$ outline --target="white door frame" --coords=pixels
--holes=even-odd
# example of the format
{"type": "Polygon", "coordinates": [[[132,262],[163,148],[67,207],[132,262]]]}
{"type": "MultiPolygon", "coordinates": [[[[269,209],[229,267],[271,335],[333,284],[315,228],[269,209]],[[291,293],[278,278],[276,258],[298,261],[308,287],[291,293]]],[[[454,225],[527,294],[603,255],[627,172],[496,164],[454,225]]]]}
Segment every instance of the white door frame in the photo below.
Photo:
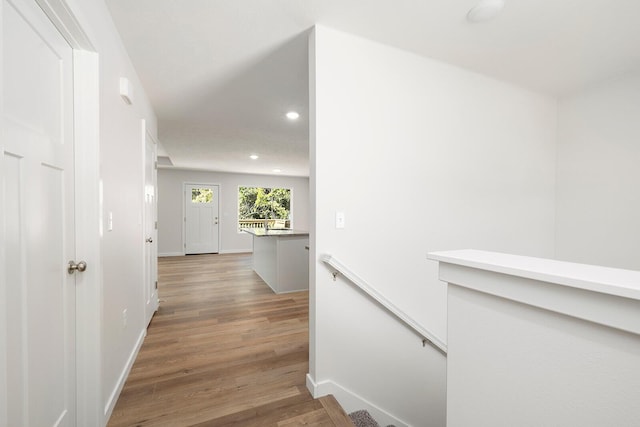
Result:
{"type": "MultiPolygon", "coordinates": [[[[99,157],[99,71],[98,56],[90,40],[64,0],[35,0],[73,49],[74,128],[75,138],[74,160],[75,166],[76,259],[84,259],[89,267],[83,274],[76,277],[76,411],[75,415],[77,426],[99,426],[105,424],[104,413],[101,409],[101,309],[102,289],[100,231],[102,201],[100,188],[99,157]]],[[[0,392],[0,425],[6,425],[6,388],[2,385],[0,392]]],[[[4,335],[6,319],[0,315],[0,348],[6,348],[6,339],[4,335]]],[[[0,272],[5,270],[4,253],[0,253],[0,272]]],[[[0,275],[0,292],[5,292],[4,275],[0,275]]],[[[6,384],[4,373],[0,373],[1,384],[6,384]]],[[[0,361],[6,366],[5,356],[0,356],[0,361]]],[[[4,211],[0,205],[0,218],[4,211]]],[[[3,12],[0,2],[0,19],[3,12]]],[[[6,300],[2,294],[0,301],[6,300]]]]}
{"type": "Polygon", "coordinates": [[[75,169],[76,191],[76,249],[89,266],[77,284],[76,301],[76,352],[77,374],[77,426],[104,425],[105,413],[101,410],[102,394],[101,358],[102,290],[102,257],[101,246],[103,201],[100,177],[99,144],[99,73],[98,54],[74,49],[74,119],[76,135],[75,169]]]}
{"type": "Polygon", "coordinates": [[[219,220],[218,235],[218,253],[221,253],[220,246],[222,219],[220,216],[221,204],[221,200],[222,188],[221,184],[217,183],[188,181],[182,183],[183,198],[182,205],[182,215],[183,219],[182,224],[182,254],[186,256],[186,203],[187,199],[186,188],[187,185],[193,185],[216,186],[218,187],[218,216],[219,220]]]}

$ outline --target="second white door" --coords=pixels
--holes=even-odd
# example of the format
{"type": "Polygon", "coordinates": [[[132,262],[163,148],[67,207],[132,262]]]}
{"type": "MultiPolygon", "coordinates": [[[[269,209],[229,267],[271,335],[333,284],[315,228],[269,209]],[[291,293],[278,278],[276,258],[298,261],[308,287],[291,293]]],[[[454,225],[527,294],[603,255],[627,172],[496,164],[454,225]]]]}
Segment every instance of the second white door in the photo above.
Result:
{"type": "Polygon", "coordinates": [[[185,254],[192,254],[215,253],[219,253],[219,189],[217,185],[197,184],[185,184],[185,254]]]}

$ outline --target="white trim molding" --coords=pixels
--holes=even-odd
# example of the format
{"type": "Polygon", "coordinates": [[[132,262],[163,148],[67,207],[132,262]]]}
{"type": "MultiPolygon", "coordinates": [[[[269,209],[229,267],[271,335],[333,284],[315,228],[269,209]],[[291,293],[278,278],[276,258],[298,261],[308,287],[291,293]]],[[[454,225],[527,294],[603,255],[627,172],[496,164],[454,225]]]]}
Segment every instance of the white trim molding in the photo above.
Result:
{"type": "Polygon", "coordinates": [[[185,253],[183,252],[166,252],[162,253],[158,253],[158,257],[168,257],[181,256],[185,256],[185,253]]]}
{"type": "Polygon", "coordinates": [[[222,254],[252,254],[252,250],[250,249],[245,249],[247,248],[243,249],[234,249],[220,250],[219,253],[222,254]]]}
{"type": "Polygon", "coordinates": [[[367,410],[380,425],[394,425],[398,427],[412,427],[408,423],[391,414],[352,391],[333,381],[328,380],[317,382],[312,378],[310,374],[306,374],[306,384],[307,388],[315,399],[329,394],[333,395],[347,413],[350,413],[359,410],[367,410]]]}
{"type": "Polygon", "coordinates": [[[106,402],[104,409],[104,417],[105,421],[109,419],[112,413],[118,398],[123,388],[135,361],[146,336],[147,328],[143,328],[132,351],[127,360],[126,364],[106,402]]]}
{"type": "Polygon", "coordinates": [[[640,322],[638,322],[638,310],[640,306],[640,272],[606,267],[565,262],[556,260],[474,250],[459,250],[428,253],[428,258],[439,262],[439,279],[445,282],[554,312],[640,335],[640,322]]]}
{"type": "Polygon", "coordinates": [[[86,33],[70,9],[65,0],[36,0],[36,2],[41,8],[67,41],[73,49],[89,51],[95,51],[94,47],[86,33]]]}

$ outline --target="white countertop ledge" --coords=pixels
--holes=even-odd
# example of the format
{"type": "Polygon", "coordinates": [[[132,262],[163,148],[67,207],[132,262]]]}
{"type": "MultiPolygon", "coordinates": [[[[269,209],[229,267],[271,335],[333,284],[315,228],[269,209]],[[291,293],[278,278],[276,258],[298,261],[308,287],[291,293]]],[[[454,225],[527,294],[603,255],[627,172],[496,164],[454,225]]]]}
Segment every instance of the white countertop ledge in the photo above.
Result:
{"type": "Polygon", "coordinates": [[[245,232],[253,235],[257,237],[277,237],[300,236],[309,236],[309,231],[290,229],[270,229],[266,230],[263,228],[242,228],[241,230],[245,232]]]}
{"type": "Polygon", "coordinates": [[[459,250],[435,252],[428,253],[427,258],[435,261],[531,279],[599,293],[640,300],[640,271],[628,270],[592,265],[573,263],[548,259],[468,249],[466,250],[459,250]]]}

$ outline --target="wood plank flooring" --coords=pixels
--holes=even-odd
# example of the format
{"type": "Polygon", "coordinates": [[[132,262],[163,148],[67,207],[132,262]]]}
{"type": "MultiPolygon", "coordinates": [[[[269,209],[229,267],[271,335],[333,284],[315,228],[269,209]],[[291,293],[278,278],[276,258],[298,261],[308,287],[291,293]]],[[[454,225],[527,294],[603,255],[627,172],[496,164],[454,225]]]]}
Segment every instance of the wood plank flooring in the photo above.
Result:
{"type": "Polygon", "coordinates": [[[204,427],[209,426],[354,426],[332,396],[314,400],[305,387],[305,376],[308,371],[308,291],[277,295],[251,270],[251,254],[226,255],[200,255],[159,259],[159,282],[160,308],[152,321],[145,340],[109,422],[109,427],[138,426],[204,427]]]}

